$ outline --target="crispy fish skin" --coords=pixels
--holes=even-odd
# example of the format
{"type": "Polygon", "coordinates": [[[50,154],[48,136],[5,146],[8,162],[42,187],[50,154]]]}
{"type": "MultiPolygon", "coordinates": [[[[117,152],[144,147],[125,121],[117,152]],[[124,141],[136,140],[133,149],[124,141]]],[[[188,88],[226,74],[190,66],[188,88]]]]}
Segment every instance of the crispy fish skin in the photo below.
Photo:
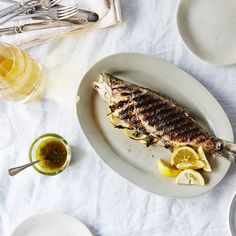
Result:
{"type": "Polygon", "coordinates": [[[94,82],[93,86],[95,90],[97,90],[103,99],[108,102],[111,109],[115,115],[128,124],[130,128],[137,130],[139,133],[144,134],[162,142],[164,146],[171,149],[182,146],[189,146],[196,149],[200,146],[202,146],[204,150],[218,156],[222,156],[235,163],[236,156],[235,149],[235,145],[219,139],[211,135],[194,121],[195,120],[189,115],[185,109],[176,104],[168,98],[150,90],[123,80],[106,73],[100,75],[98,82],[94,82]]]}

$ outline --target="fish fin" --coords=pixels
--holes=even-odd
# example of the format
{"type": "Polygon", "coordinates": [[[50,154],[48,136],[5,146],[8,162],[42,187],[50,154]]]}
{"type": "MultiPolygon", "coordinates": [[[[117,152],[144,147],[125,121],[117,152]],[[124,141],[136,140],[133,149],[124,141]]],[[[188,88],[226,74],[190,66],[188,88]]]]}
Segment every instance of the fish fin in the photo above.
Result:
{"type": "Polygon", "coordinates": [[[221,140],[222,146],[223,144],[221,151],[214,153],[213,156],[220,157],[222,157],[233,163],[236,163],[236,144],[228,142],[228,141],[221,140]]]}

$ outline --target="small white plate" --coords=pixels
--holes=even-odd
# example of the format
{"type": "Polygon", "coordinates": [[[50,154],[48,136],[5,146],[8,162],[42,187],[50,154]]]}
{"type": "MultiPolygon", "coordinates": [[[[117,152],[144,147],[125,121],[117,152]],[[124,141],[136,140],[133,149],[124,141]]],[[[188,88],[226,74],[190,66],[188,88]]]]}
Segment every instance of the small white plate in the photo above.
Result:
{"type": "Polygon", "coordinates": [[[211,94],[198,82],[182,70],[159,58],[141,54],[129,53],[122,53],[107,57],[94,65],[85,75],[82,79],[78,92],[77,105],[77,113],[80,124],[85,135],[96,152],[107,165],[116,172],[132,183],[148,191],[159,195],[175,197],[191,197],[205,193],[211,189],[224,177],[230,165],[229,161],[219,158],[214,160],[210,160],[213,168],[213,173],[204,173],[207,184],[201,187],[197,186],[184,186],[176,185],[173,178],[162,176],[158,171],[156,162],[157,158],[169,160],[171,155],[170,151],[164,148],[154,145],[148,148],[136,141],[125,137],[122,130],[114,129],[107,117],[108,109],[108,105],[98,95],[92,88],[92,82],[97,81],[98,77],[101,72],[108,72],[121,78],[143,86],[165,95],[172,99],[190,111],[200,124],[207,128],[218,137],[229,141],[233,141],[233,132],[229,120],[221,107],[211,94]]]}
{"type": "Polygon", "coordinates": [[[236,194],[233,198],[233,199],[230,206],[229,215],[229,223],[231,234],[233,236],[235,236],[236,234],[236,194]]]}
{"type": "Polygon", "coordinates": [[[58,213],[43,213],[41,214],[35,215],[28,218],[18,225],[12,233],[11,236],[92,236],[92,235],[85,225],[76,219],[70,216],[64,214],[58,213]]]}
{"type": "Polygon", "coordinates": [[[177,26],[181,37],[188,48],[197,56],[206,61],[219,65],[231,65],[236,63],[236,42],[235,44],[236,36],[236,0],[181,0],[177,10],[177,26]]]}

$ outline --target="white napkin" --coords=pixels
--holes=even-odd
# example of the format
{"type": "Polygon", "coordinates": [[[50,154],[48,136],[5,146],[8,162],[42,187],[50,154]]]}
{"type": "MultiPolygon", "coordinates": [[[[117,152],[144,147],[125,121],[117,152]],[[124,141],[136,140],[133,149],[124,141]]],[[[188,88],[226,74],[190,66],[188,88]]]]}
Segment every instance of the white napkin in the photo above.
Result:
{"type": "MultiPolygon", "coordinates": [[[[27,48],[58,38],[60,38],[72,33],[80,33],[86,31],[94,30],[111,26],[122,22],[121,16],[119,0],[66,0],[60,2],[63,5],[68,5],[72,4],[77,3],[79,4],[79,8],[96,12],[99,15],[100,19],[98,22],[86,24],[87,25],[80,25],[71,27],[67,27],[51,29],[35,31],[28,32],[20,34],[4,36],[0,36],[0,41],[11,43],[19,46],[23,48],[27,48]]],[[[17,21],[8,23],[0,28],[12,25],[19,25],[32,22],[32,20],[27,22],[20,20],[22,21],[17,21]]]]}

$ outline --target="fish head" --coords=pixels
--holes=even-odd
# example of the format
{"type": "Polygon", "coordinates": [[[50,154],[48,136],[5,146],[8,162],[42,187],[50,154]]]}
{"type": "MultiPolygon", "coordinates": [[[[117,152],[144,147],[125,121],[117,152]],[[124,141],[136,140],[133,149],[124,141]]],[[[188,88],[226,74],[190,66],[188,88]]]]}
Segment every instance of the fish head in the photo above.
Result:
{"type": "Polygon", "coordinates": [[[98,92],[101,97],[111,105],[127,99],[127,96],[123,96],[122,93],[123,89],[126,85],[123,80],[118,79],[111,75],[106,73],[102,73],[99,77],[99,79],[97,82],[93,82],[93,88],[98,92]]]}
{"type": "Polygon", "coordinates": [[[98,92],[102,99],[110,103],[111,103],[112,93],[111,82],[109,76],[106,76],[108,75],[102,73],[99,77],[99,80],[97,82],[93,82],[93,88],[98,92]]]}

